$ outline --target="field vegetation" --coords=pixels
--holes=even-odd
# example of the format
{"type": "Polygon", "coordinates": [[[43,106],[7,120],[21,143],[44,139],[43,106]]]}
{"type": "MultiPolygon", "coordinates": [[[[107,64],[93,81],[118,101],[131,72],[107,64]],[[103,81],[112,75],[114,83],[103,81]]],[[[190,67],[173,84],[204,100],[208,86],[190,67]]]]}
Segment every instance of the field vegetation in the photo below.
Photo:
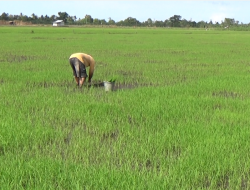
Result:
{"type": "Polygon", "coordinates": [[[245,31],[184,29],[110,28],[81,28],[67,27],[63,28],[41,27],[0,27],[0,34],[0,189],[250,189],[250,128],[250,88],[249,84],[250,78],[250,33],[245,31]],[[71,54],[77,52],[90,53],[96,59],[96,68],[91,86],[86,83],[82,89],[76,89],[68,59],[71,54]],[[116,77],[114,92],[105,92],[102,82],[116,77]]]}

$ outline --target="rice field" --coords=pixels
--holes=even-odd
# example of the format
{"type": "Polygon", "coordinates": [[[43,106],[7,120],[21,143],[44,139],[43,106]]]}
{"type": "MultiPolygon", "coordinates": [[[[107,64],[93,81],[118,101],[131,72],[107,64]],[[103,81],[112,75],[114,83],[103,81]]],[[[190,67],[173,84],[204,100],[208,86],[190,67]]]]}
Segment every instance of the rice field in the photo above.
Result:
{"type": "Polygon", "coordinates": [[[0,189],[163,189],[250,189],[250,118],[250,57],[250,33],[246,31],[174,29],[160,28],[88,28],[66,27],[61,28],[43,27],[0,27],[0,189]],[[76,88],[68,58],[74,52],[84,52],[92,55],[96,61],[96,67],[91,86],[86,83],[81,90],[76,88]],[[115,90],[111,92],[105,92],[102,82],[116,77],[115,90]]]}

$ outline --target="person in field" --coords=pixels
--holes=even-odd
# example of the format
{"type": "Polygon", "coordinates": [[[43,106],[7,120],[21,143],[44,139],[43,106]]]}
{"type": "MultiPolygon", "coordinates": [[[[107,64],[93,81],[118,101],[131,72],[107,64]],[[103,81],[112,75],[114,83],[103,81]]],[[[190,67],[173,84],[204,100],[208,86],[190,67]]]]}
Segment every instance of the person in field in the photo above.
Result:
{"type": "Polygon", "coordinates": [[[90,83],[93,76],[94,71],[95,67],[95,62],[94,58],[90,55],[83,53],[73,53],[69,58],[69,60],[71,67],[72,68],[74,77],[78,87],[82,87],[87,77],[88,77],[88,82],[90,83]],[[87,75],[86,68],[87,67],[89,67],[89,76],[87,75]]]}

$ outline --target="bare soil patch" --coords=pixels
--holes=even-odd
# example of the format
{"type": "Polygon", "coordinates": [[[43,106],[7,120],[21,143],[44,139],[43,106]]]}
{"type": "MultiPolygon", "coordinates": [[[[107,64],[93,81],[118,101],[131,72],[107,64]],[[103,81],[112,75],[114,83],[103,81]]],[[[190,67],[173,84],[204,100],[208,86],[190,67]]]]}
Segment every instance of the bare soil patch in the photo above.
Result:
{"type": "MultiPolygon", "coordinates": [[[[26,82],[26,87],[29,88],[44,88],[63,87],[70,87],[70,88],[75,86],[77,88],[75,81],[69,81],[53,82],[49,82],[44,81],[40,82],[26,82]]],[[[142,87],[157,86],[159,85],[152,83],[145,83],[133,82],[124,83],[116,82],[114,87],[114,91],[122,90],[127,89],[133,89],[142,87]]],[[[82,88],[82,89],[89,88],[104,88],[104,82],[102,81],[95,81],[90,84],[85,84],[82,88]]],[[[0,80],[0,84],[4,82],[0,80]]]]}
{"type": "MultiPolygon", "coordinates": [[[[35,60],[38,58],[34,56],[20,55],[16,55],[10,54],[6,56],[6,60],[5,61],[9,63],[22,63],[22,62],[31,60],[35,60]]],[[[4,60],[1,60],[1,62],[4,62],[4,60]]]]}
{"type": "Polygon", "coordinates": [[[212,95],[212,96],[217,97],[232,98],[234,99],[237,98],[243,99],[243,95],[239,93],[235,92],[229,91],[224,90],[224,91],[213,92],[212,95]]]}
{"type": "Polygon", "coordinates": [[[0,79],[0,84],[4,84],[6,82],[2,79],[0,79]]]}
{"type": "MultiPolygon", "coordinates": [[[[122,83],[116,82],[114,87],[114,91],[125,89],[133,89],[142,87],[153,86],[157,86],[156,84],[150,83],[146,84],[145,82],[144,84],[136,82],[126,83],[122,83]]],[[[99,88],[103,88],[104,86],[104,82],[101,81],[95,82],[87,86],[90,87],[99,88]]]]}
{"type": "Polygon", "coordinates": [[[56,82],[48,82],[45,81],[41,82],[28,82],[26,83],[26,87],[30,87],[28,88],[33,87],[31,88],[37,87],[44,88],[59,87],[72,86],[73,82],[68,81],[56,82]]]}

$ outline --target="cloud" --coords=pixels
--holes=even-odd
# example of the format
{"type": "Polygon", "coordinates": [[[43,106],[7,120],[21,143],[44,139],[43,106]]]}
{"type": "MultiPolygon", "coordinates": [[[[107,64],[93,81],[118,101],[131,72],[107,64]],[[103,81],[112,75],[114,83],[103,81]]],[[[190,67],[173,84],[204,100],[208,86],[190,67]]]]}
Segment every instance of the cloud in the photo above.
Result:
{"type": "Polygon", "coordinates": [[[212,16],[210,17],[210,21],[211,19],[213,23],[217,23],[215,22],[221,23],[222,20],[223,22],[226,17],[226,14],[224,13],[216,13],[212,14],[212,16]]]}

